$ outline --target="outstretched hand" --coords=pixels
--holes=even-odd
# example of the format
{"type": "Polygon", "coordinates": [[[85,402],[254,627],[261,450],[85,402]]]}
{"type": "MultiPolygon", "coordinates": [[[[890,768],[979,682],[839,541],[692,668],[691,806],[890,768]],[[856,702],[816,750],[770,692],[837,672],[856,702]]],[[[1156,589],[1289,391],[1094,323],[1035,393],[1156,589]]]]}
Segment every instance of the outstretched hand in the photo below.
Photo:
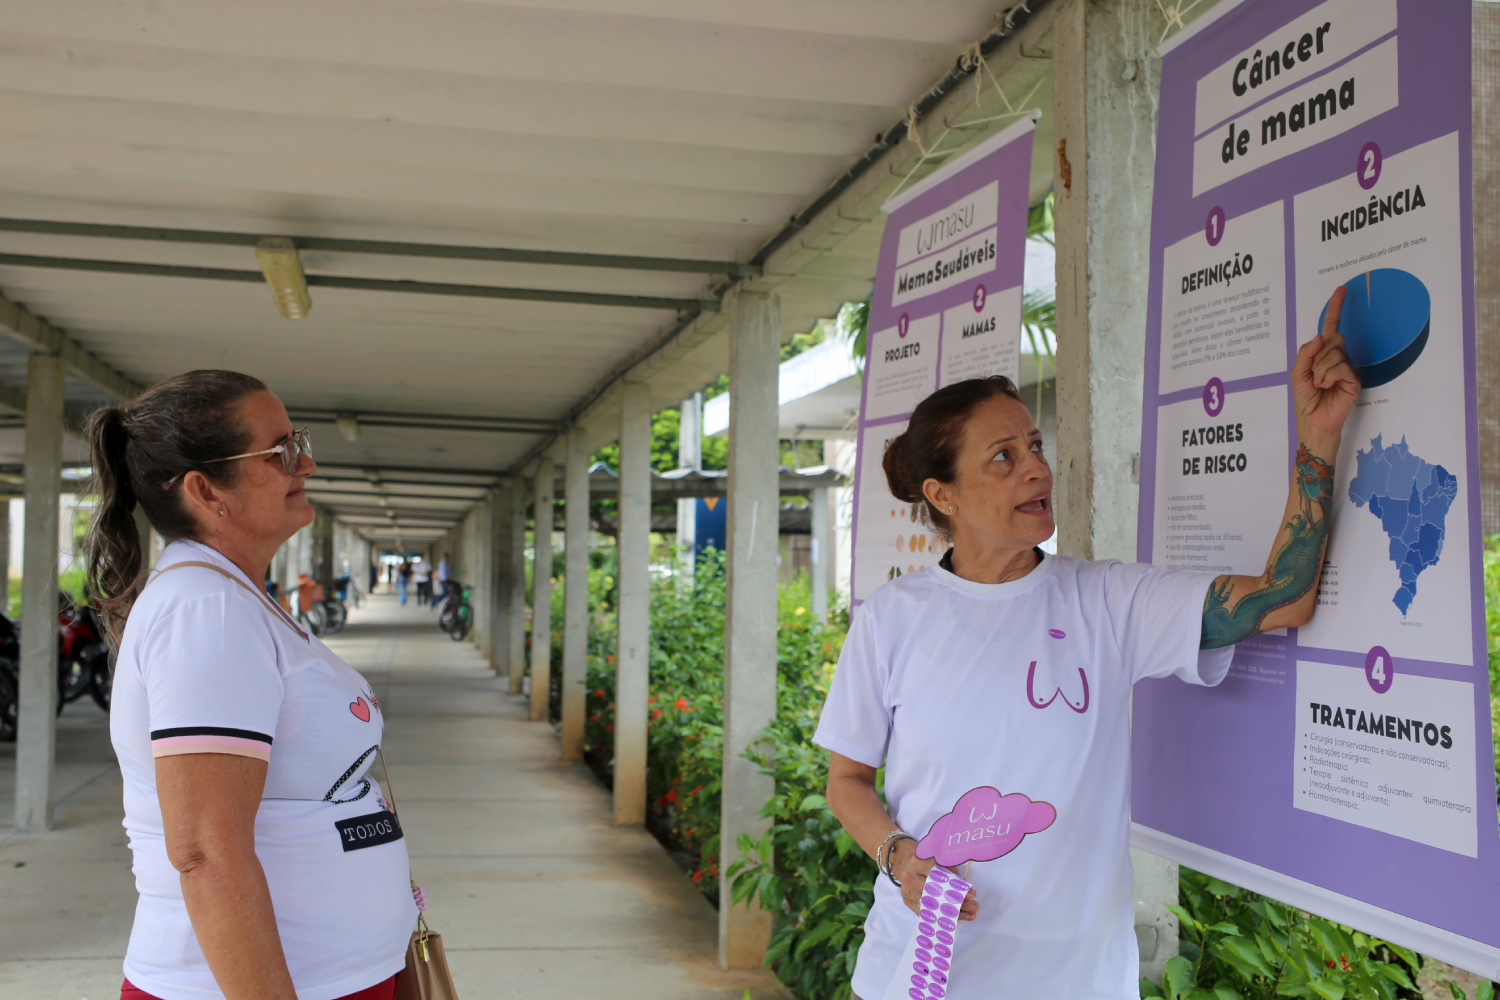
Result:
{"type": "Polygon", "coordinates": [[[1292,369],[1291,378],[1297,420],[1325,434],[1339,435],[1361,389],[1361,384],[1346,353],[1344,339],[1339,330],[1339,317],[1348,289],[1341,285],[1333,293],[1328,303],[1321,331],[1300,348],[1292,369]]]}

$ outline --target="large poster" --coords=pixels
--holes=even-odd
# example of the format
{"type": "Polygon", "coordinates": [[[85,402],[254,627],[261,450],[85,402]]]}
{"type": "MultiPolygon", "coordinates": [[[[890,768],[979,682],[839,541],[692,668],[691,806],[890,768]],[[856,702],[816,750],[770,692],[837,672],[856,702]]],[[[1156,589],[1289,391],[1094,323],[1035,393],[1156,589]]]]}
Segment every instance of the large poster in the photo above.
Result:
{"type": "Polygon", "coordinates": [[[1500,974],[1500,874],[1480,560],[1470,193],[1470,4],[1419,0],[1227,0],[1164,46],[1153,216],[1138,556],[1145,561],[1215,573],[1261,574],[1286,496],[1296,441],[1287,374],[1297,346],[1315,334],[1332,291],[1348,287],[1339,323],[1364,386],[1337,457],[1331,546],[1313,623],[1240,644],[1228,680],[1210,691],[1165,679],[1136,687],[1134,722],[1134,842],[1139,846],[1496,979],[1500,974]]]}
{"type": "Polygon", "coordinates": [[[913,516],[911,505],[897,500],[888,491],[881,464],[886,444],[904,430],[915,405],[942,385],[992,373],[1019,378],[1022,296],[1028,192],[1034,123],[1026,118],[899,193],[882,207],[888,214],[873,291],[858,430],[859,444],[854,486],[852,601],[857,606],[883,583],[936,562],[942,554],[931,529],[913,516]]]}

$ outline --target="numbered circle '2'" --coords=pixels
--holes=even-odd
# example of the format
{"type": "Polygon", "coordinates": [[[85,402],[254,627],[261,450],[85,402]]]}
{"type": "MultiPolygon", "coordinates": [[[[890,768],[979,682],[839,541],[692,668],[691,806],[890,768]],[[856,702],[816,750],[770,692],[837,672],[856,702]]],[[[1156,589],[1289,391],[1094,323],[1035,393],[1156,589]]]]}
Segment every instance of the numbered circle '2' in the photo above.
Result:
{"type": "Polygon", "coordinates": [[[1205,225],[1205,235],[1209,246],[1217,246],[1222,239],[1225,231],[1226,214],[1222,207],[1215,206],[1209,213],[1205,225]]]}
{"type": "Polygon", "coordinates": [[[1215,377],[1209,380],[1203,391],[1203,405],[1208,416],[1215,419],[1223,410],[1225,399],[1224,384],[1219,378],[1215,377]]]}
{"type": "Polygon", "coordinates": [[[1379,146],[1373,141],[1365,144],[1360,151],[1357,163],[1356,174],[1360,187],[1365,190],[1371,190],[1378,182],[1381,172],[1383,157],[1379,146]]]}
{"type": "Polygon", "coordinates": [[[1390,689],[1394,678],[1394,664],[1390,653],[1383,647],[1378,645],[1371,648],[1367,654],[1365,665],[1365,673],[1370,687],[1378,694],[1384,694],[1390,689]]]}
{"type": "Polygon", "coordinates": [[[975,312],[981,312],[987,300],[987,290],[984,284],[979,284],[974,289],[972,301],[973,307],[975,312]]]}

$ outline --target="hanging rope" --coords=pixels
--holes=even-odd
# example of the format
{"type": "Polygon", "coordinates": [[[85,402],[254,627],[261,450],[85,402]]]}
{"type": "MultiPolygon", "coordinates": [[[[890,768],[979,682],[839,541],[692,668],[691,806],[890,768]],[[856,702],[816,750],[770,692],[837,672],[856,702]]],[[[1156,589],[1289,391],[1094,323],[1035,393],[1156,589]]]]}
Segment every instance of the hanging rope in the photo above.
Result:
{"type": "Polygon", "coordinates": [[[1165,40],[1175,27],[1179,30],[1186,27],[1183,17],[1194,9],[1203,0],[1193,0],[1185,6],[1178,4],[1170,6],[1164,6],[1161,0],[1156,0],[1157,5],[1167,23],[1165,28],[1159,40],[1158,45],[1165,40]]]}
{"type": "Polygon", "coordinates": [[[996,115],[950,124],[945,119],[943,130],[929,147],[923,140],[917,128],[918,112],[914,101],[903,118],[909,136],[919,149],[920,156],[907,172],[890,197],[895,196],[911,181],[915,174],[928,160],[937,155],[943,142],[955,128],[968,128],[1004,119],[1029,115],[1040,118],[1041,110],[1027,107],[1046,78],[1042,76],[1019,103],[1025,109],[1017,111],[985,60],[980,42],[973,42],[965,47],[959,58],[959,64],[965,71],[974,73],[976,82],[975,107],[982,109],[984,93],[983,76],[987,75],[1006,111],[996,115]]]}

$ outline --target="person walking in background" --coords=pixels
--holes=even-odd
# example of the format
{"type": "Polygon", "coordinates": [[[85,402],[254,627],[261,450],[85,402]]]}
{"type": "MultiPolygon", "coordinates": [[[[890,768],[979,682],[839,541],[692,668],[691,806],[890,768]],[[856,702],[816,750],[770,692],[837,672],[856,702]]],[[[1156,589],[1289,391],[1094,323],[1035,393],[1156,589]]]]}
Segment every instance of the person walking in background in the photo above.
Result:
{"type": "Polygon", "coordinates": [[[406,605],[412,576],[412,568],[410,562],[403,559],[395,573],[400,605],[406,605]]]}
{"type": "Polygon", "coordinates": [[[235,997],[392,1000],[418,914],[402,832],[366,774],[384,737],[380,705],[366,680],[265,596],[261,582],[277,549],[314,518],[303,485],[315,471],[306,430],[293,430],[282,403],[257,379],[231,371],[195,371],[157,383],[128,404],[95,409],[86,428],[98,501],[86,540],[87,586],[117,653],[109,731],[123,781],[124,818],[139,898],[123,966],[122,1000],[235,997]],[[168,543],[148,581],[134,511],[138,508],[168,543]],[[339,834],[353,826],[388,831],[355,844],[339,834]]]}
{"type": "Polygon", "coordinates": [[[451,576],[450,555],[445,552],[438,563],[435,575],[437,583],[437,591],[433,601],[433,605],[440,605],[447,597],[449,580],[451,576]]]}
{"type": "Polygon", "coordinates": [[[424,606],[430,603],[432,594],[431,579],[431,566],[423,558],[419,557],[412,566],[412,579],[416,589],[417,605],[424,606]]]}

